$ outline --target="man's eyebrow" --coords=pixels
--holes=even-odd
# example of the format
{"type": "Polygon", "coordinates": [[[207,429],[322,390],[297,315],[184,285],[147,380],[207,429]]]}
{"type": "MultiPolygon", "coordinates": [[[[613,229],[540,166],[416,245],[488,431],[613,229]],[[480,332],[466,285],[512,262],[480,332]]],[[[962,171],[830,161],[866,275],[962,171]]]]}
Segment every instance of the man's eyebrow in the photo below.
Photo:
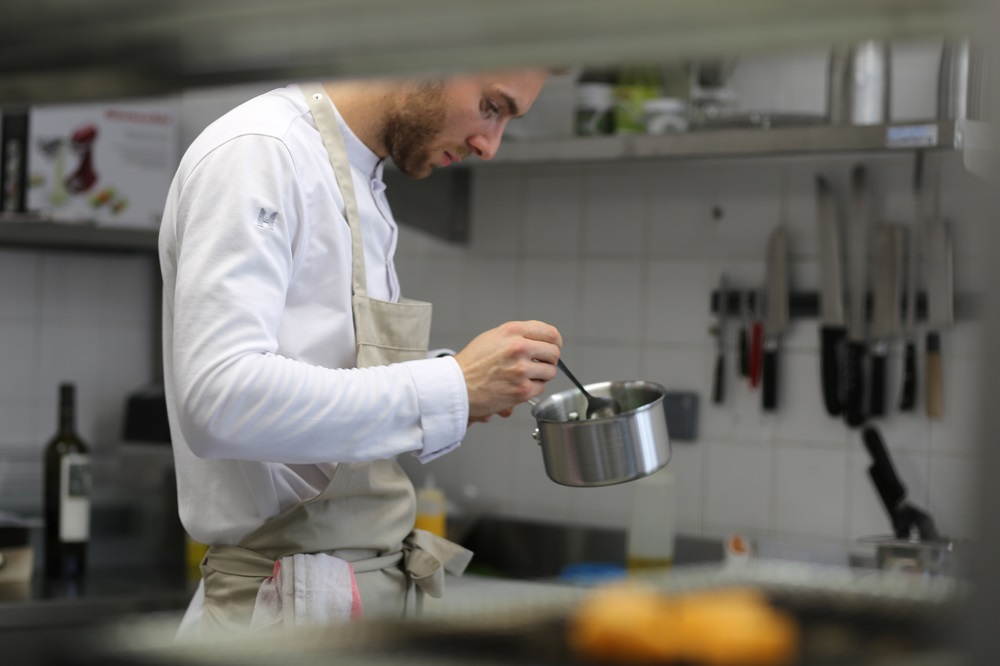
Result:
{"type": "Polygon", "coordinates": [[[501,97],[505,106],[509,114],[512,118],[518,118],[524,115],[520,113],[518,104],[515,99],[505,92],[503,91],[497,91],[497,95],[501,97]]]}

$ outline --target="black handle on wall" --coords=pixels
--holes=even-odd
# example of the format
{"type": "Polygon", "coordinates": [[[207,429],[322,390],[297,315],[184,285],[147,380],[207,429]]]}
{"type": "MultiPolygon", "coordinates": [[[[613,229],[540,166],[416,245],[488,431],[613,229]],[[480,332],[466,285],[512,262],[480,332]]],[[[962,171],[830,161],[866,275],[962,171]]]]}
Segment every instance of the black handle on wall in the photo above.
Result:
{"type": "Polygon", "coordinates": [[[886,409],[885,392],[886,394],[886,354],[884,348],[873,351],[871,362],[871,372],[870,395],[869,414],[874,417],[880,417],[885,415],[886,409]]]}
{"type": "Polygon", "coordinates": [[[778,343],[777,338],[769,338],[765,341],[762,362],[762,406],[765,411],[773,411],[777,408],[778,379],[777,375],[778,371],[778,343]]]}
{"type": "Polygon", "coordinates": [[[749,349],[749,340],[746,323],[741,325],[738,335],[738,349],[739,371],[740,376],[745,377],[749,377],[750,372],[749,349]]]}
{"type": "Polygon", "coordinates": [[[857,427],[863,424],[865,420],[864,381],[864,361],[866,353],[866,347],[863,342],[849,341],[847,345],[847,351],[845,363],[843,380],[845,405],[845,422],[852,427],[857,427]]]}
{"type": "Polygon", "coordinates": [[[831,416],[839,416],[843,410],[843,394],[841,390],[840,378],[842,371],[841,359],[845,356],[843,346],[846,339],[846,328],[837,326],[823,326],[821,330],[821,376],[823,396],[827,412],[831,416]]]}
{"type": "Polygon", "coordinates": [[[713,395],[713,402],[720,405],[724,400],[725,391],[724,354],[717,354],[714,372],[713,395]]]}
{"type": "Polygon", "coordinates": [[[905,344],[904,361],[904,368],[901,391],[900,408],[901,411],[913,411],[916,405],[917,369],[917,363],[916,344],[912,339],[905,344]]]}

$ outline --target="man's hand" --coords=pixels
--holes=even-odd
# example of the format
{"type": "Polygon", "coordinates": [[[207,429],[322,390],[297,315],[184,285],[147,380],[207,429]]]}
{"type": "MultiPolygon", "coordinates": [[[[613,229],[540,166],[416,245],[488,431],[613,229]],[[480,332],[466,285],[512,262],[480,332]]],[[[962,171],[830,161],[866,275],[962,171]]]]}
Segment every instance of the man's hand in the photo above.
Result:
{"type": "Polygon", "coordinates": [[[542,393],[547,382],[554,378],[557,372],[556,364],[562,345],[562,337],[556,328],[539,321],[506,322],[479,335],[454,357],[463,371],[469,395],[469,422],[484,422],[493,414],[509,415],[514,407],[542,393]]]}

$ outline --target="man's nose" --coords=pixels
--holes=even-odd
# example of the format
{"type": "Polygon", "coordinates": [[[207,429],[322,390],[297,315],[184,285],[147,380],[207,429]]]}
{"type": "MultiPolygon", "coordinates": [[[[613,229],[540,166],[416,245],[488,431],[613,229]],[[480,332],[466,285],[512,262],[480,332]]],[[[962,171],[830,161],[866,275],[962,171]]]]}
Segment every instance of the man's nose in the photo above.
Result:
{"type": "Polygon", "coordinates": [[[499,148],[506,122],[494,126],[488,131],[476,134],[469,138],[468,142],[474,153],[483,160],[490,160],[495,156],[499,148]]]}

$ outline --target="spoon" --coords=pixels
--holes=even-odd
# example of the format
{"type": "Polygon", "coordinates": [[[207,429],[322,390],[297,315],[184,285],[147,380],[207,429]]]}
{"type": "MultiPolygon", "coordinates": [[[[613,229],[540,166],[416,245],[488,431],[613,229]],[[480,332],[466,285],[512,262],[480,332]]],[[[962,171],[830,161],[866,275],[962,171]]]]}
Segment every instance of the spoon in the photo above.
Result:
{"type": "Polygon", "coordinates": [[[584,395],[588,404],[586,415],[587,419],[608,417],[620,414],[621,410],[620,406],[616,400],[610,397],[599,397],[591,395],[580,382],[566,366],[560,357],[557,361],[558,367],[584,395]]]}

